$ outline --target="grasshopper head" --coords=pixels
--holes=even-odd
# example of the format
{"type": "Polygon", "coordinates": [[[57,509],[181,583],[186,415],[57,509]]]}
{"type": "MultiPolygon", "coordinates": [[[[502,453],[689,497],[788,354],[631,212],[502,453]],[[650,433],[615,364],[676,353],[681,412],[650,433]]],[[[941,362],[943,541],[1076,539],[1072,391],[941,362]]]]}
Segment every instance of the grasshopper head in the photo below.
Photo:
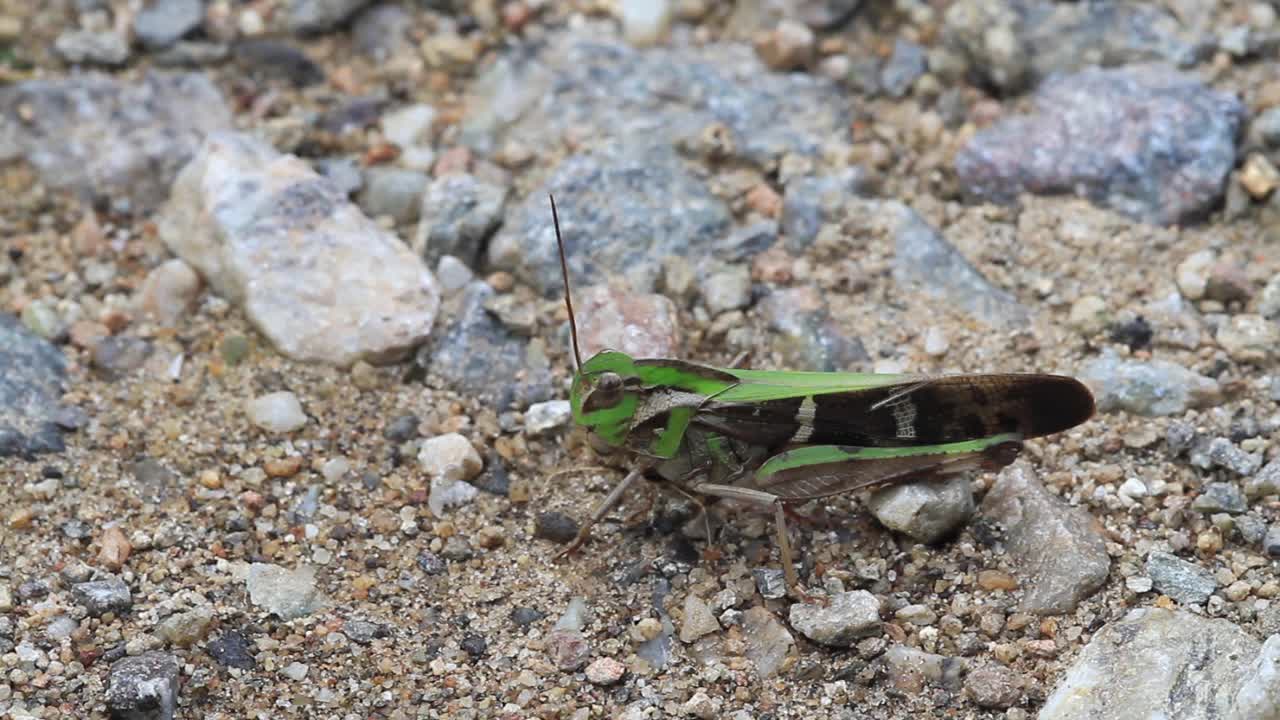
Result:
{"type": "Polygon", "coordinates": [[[628,387],[628,380],[636,377],[633,358],[621,352],[606,350],[595,355],[582,364],[575,375],[570,396],[573,417],[576,423],[585,427],[597,435],[609,445],[616,447],[623,443],[630,429],[632,419],[637,408],[639,397],[635,389],[628,387]]]}

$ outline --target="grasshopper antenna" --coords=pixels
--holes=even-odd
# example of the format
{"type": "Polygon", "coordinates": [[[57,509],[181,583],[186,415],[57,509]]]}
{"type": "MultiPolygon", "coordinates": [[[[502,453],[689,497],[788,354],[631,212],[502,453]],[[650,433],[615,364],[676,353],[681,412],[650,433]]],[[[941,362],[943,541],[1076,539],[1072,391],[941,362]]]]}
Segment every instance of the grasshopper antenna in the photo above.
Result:
{"type": "Polygon", "coordinates": [[[553,195],[549,194],[554,226],[556,235],[565,291],[565,302],[569,318],[575,363],[575,369],[581,368],[582,364],[579,348],[578,336],[575,317],[571,300],[571,291],[565,249],[558,220],[558,215],[553,195]]]}

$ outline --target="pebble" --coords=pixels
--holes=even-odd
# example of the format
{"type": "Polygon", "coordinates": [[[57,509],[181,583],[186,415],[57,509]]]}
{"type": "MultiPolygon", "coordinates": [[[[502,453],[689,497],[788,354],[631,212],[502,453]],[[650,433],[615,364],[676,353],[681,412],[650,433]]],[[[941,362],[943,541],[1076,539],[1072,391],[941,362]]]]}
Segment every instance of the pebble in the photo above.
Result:
{"type": "Polygon", "coordinates": [[[1200,566],[1165,552],[1153,551],[1148,555],[1146,570],[1151,579],[1155,590],[1182,604],[1201,604],[1207,601],[1216,588],[1217,584],[1212,573],[1200,566]]]}
{"type": "Polygon", "coordinates": [[[1244,491],[1247,497],[1253,499],[1269,495],[1280,495],[1280,458],[1272,461],[1258,471],[1256,475],[1246,478],[1244,486],[1244,491]]]}
{"type": "Polygon", "coordinates": [[[370,0],[304,0],[286,3],[281,20],[284,29],[290,33],[303,34],[317,33],[333,29],[347,20],[359,10],[370,3],[370,0]]]}
{"type": "Polygon", "coordinates": [[[733,265],[713,273],[704,280],[702,286],[703,299],[709,311],[714,315],[733,310],[746,308],[751,303],[751,283],[750,268],[744,265],[733,265]]]}
{"type": "Polygon", "coordinates": [[[844,371],[861,365],[870,359],[860,339],[849,335],[833,317],[823,296],[812,286],[791,287],[773,290],[759,303],[759,313],[774,334],[770,341],[773,349],[781,355],[782,367],[812,371],[844,371]]]}
{"type": "Polygon", "coordinates": [[[745,656],[755,666],[757,674],[762,679],[772,677],[782,671],[794,649],[794,639],[783,624],[767,609],[761,606],[754,606],[744,611],[742,619],[743,637],[746,645],[745,656]]]}
{"type": "Polygon", "coordinates": [[[507,197],[507,189],[480,179],[470,174],[449,174],[432,180],[422,194],[419,212],[420,218],[413,241],[414,250],[428,263],[438,262],[445,255],[455,255],[471,268],[480,267],[482,250],[502,223],[507,197]]]}
{"type": "Polygon", "coordinates": [[[1262,455],[1247,452],[1225,437],[1217,437],[1207,441],[1200,439],[1193,443],[1189,453],[1189,460],[1193,465],[1202,469],[1223,468],[1246,478],[1257,473],[1262,464],[1262,455]]]}
{"type": "Polygon", "coordinates": [[[104,530],[99,542],[100,548],[97,558],[101,565],[111,571],[118,571],[124,567],[132,551],[132,545],[121,529],[115,525],[104,530]]]}
{"type": "Polygon", "coordinates": [[[287,678],[299,682],[305,679],[310,670],[309,665],[295,661],[284,666],[281,670],[281,674],[287,678]]]}
{"type": "Polygon", "coordinates": [[[188,313],[201,288],[201,280],[192,267],[180,259],[170,259],[149,272],[138,293],[138,306],[141,313],[152,318],[162,325],[173,326],[188,313]]]}
{"type": "Polygon", "coordinates": [[[569,426],[572,421],[572,413],[569,401],[563,400],[555,400],[531,405],[525,412],[525,430],[532,435],[541,435],[569,426]]]}
{"type": "Polygon", "coordinates": [[[960,690],[966,664],[963,659],[943,656],[900,644],[893,644],[884,654],[884,661],[888,671],[890,681],[896,687],[903,690],[912,689],[921,690],[924,681],[954,690],[960,690]]]}
{"type": "MultiPolygon", "coordinates": [[[[1153,708],[1176,708],[1180,717],[1260,717],[1225,713],[1241,685],[1258,688],[1251,671],[1256,665],[1260,643],[1241,628],[1228,621],[1208,618],[1188,612],[1158,608],[1138,608],[1099,629],[1068,669],[1042,707],[1038,720],[1072,720],[1083,717],[1111,720],[1149,716],[1153,708]]],[[[1274,686],[1264,692],[1273,699],[1276,692],[1274,686]]]]}
{"type": "Polygon", "coordinates": [[[612,685],[620,681],[628,670],[625,665],[612,658],[606,657],[601,657],[592,662],[586,667],[585,674],[588,681],[595,685],[603,686],[612,685]]]}
{"type": "Polygon", "coordinates": [[[683,619],[680,630],[679,637],[682,642],[689,643],[711,633],[718,632],[721,628],[710,608],[706,602],[693,593],[689,593],[686,597],[683,608],[683,619]]]}
{"type": "Polygon", "coordinates": [[[168,47],[201,25],[204,19],[204,8],[201,0],[159,0],[140,10],[134,17],[133,27],[135,36],[146,47],[153,50],[168,47]]]}
{"type": "Polygon", "coordinates": [[[132,657],[125,657],[113,663],[108,673],[105,696],[106,704],[113,717],[164,720],[171,720],[175,716],[179,691],[180,672],[177,658],[169,653],[152,651],[132,657]]]}
{"type": "Polygon", "coordinates": [[[76,603],[84,608],[91,617],[99,617],[107,613],[123,614],[132,608],[132,594],[127,584],[119,578],[108,579],[79,583],[72,586],[72,596],[76,603]]]}
{"type": "Polygon", "coordinates": [[[770,568],[756,568],[751,571],[758,591],[765,599],[779,599],[785,597],[787,589],[784,572],[780,569],[770,568]]]}
{"type": "Polygon", "coordinates": [[[205,650],[216,662],[224,667],[246,670],[254,668],[257,663],[248,641],[242,632],[231,630],[206,644],[205,650]]]}
{"type": "Polygon", "coordinates": [[[681,707],[681,715],[697,718],[701,720],[712,720],[721,716],[718,709],[720,703],[713,699],[704,691],[698,689],[681,707]]]}
{"type": "Polygon", "coordinates": [[[156,633],[158,637],[177,647],[189,647],[204,640],[216,621],[216,617],[212,609],[208,607],[200,607],[189,611],[175,614],[165,619],[157,626],[156,633]]]}
{"type": "Polygon", "coordinates": [[[299,430],[309,421],[295,393],[285,391],[280,391],[256,397],[248,401],[245,406],[246,415],[254,425],[270,433],[283,434],[299,430]]]}
{"type": "Polygon", "coordinates": [[[790,623],[799,632],[814,642],[836,647],[850,647],[860,639],[879,633],[881,628],[880,610],[881,602],[876,596],[864,590],[836,593],[827,606],[795,603],[790,608],[790,623]]]}
{"type": "Polygon", "coordinates": [[[455,294],[466,286],[474,279],[475,275],[471,268],[458,258],[452,255],[442,255],[437,263],[436,276],[440,284],[443,293],[447,296],[455,294]]]}
{"type": "Polygon", "coordinates": [[[1280,172],[1263,153],[1251,153],[1245,160],[1239,172],[1239,182],[1254,200],[1262,200],[1272,193],[1280,183],[1280,172]]]}
{"type": "Polygon", "coordinates": [[[1274,524],[1267,530],[1262,542],[1263,550],[1269,557],[1276,558],[1280,558],[1280,524],[1274,524]]]}
{"type": "Polygon", "coordinates": [[[783,72],[803,69],[814,60],[815,44],[815,36],[812,30],[802,23],[789,19],[784,19],[773,29],[765,32],[755,43],[756,50],[759,56],[770,69],[783,72]]]}
{"type": "Polygon", "coordinates": [[[1280,346],[1280,326],[1260,315],[1248,314],[1231,315],[1231,317],[1219,327],[1216,337],[1217,341],[1232,359],[1239,362],[1259,364],[1266,363],[1277,356],[1277,346],[1280,346]]]}
{"type": "Polygon", "coordinates": [[[1085,336],[1093,336],[1103,331],[1110,322],[1110,316],[1106,302],[1101,298],[1095,295],[1085,295],[1076,300],[1069,311],[1068,324],[1085,336]]]}
{"type": "Polygon", "coordinates": [[[999,665],[988,665],[973,670],[965,677],[964,688],[965,693],[978,707],[990,709],[1006,709],[1016,705],[1021,698],[1024,682],[1022,677],[1015,671],[999,665]]]}
{"type": "Polygon", "coordinates": [[[114,67],[125,64],[129,57],[129,43],[122,33],[106,30],[100,30],[65,30],[55,39],[54,48],[67,62],[75,64],[88,63],[114,67]]]}
{"type": "Polygon", "coordinates": [[[1241,673],[1242,681],[1234,697],[1233,708],[1236,717],[1245,718],[1263,718],[1276,715],[1276,709],[1280,707],[1280,635],[1272,635],[1266,639],[1252,664],[1241,673]]]}
{"type": "Polygon", "coordinates": [[[1221,482],[1213,482],[1205,485],[1201,492],[1192,503],[1192,508],[1203,513],[1213,513],[1224,512],[1232,514],[1244,513],[1248,508],[1247,502],[1240,488],[1233,483],[1221,482]]]}
{"type": "Polygon", "coordinates": [[[265,563],[251,563],[246,576],[246,585],[250,601],[267,612],[275,615],[286,621],[304,617],[317,611],[325,605],[325,599],[316,582],[316,568],[308,564],[292,569],[265,563]]]}
{"type": "Polygon", "coordinates": [[[548,655],[555,667],[564,672],[573,672],[585,665],[591,653],[590,646],[579,630],[554,629],[548,636],[546,646],[548,655]]]}
{"type": "Polygon", "coordinates": [[[1016,565],[1024,592],[1018,607],[1025,612],[1043,615],[1061,614],[1073,611],[1079,603],[1102,587],[1110,572],[1110,559],[1098,523],[1083,509],[1069,506],[1047,490],[1025,460],[1019,460],[1002,471],[982,503],[982,516],[1006,528],[1005,548],[1016,565]]]}
{"type": "Polygon", "coordinates": [[[1099,412],[1121,410],[1144,416],[1178,415],[1192,408],[1209,406],[1221,400],[1221,389],[1216,380],[1196,373],[1169,361],[1157,360],[1146,361],[1122,359],[1105,351],[1102,356],[1086,364],[1078,375],[1093,391],[1099,412]]]}
{"type": "MultiPolygon", "coordinates": [[[[380,119],[381,130],[384,138],[402,149],[425,147],[431,147],[431,130],[437,116],[436,108],[427,104],[411,104],[383,114],[380,119]]],[[[424,170],[429,168],[415,167],[414,169],[424,170]]]]}
{"type": "Polygon", "coordinates": [[[927,63],[924,49],[920,45],[898,37],[894,42],[892,53],[880,71],[879,78],[880,87],[891,97],[900,98],[908,94],[917,81],[927,70],[927,63]]]}
{"type": "Polygon", "coordinates": [[[545,539],[560,544],[565,544],[571,542],[576,538],[579,531],[579,526],[576,520],[569,516],[557,511],[548,511],[537,514],[535,521],[535,537],[545,539]]]}
{"type": "Polygon", "coordinates": [[[620,0],[615,8],[622,25],[623,36],[630,45],[637,47],[646,47],[658,43],[665,35],[672,19],[673,5],[676,0],[620,0]]]}
{"type": "Polygon", "coordinates": [[[418,220],[423,196],[429,181],[427,174],[419,170],[396,167],[374,166],[364,170],[360,191],[357,196],[357,202],[362,210],[371,217],[388,217],[397,223],[412,223],[418,220]]]}
{"type": "Polygon", "coordinates": [[[867,501],[868,508],[883,525],[907,535],[920,542],[934,543],[951,534],[972,516],[975,506],[969,479],[964,476],[954,476],[943,480],[910,483],[886,487],[872,493],[867,501]]]}
{"type": "Polygon", "coordinates": [[[1133,575],[1126,579],[1126,588],[1132,592],[1139,594],[1145,593],[1151,591],[1155,585],[1151,577],[1133,575]]]}
{"type": "Polygon", "coordinates": [[[946,355],[950,348],[950,343],[945,330],[938,326],[930,326],[925,331],[923,343],[923,349],[925,353],[931,357],[940,358],[946,355]]]}

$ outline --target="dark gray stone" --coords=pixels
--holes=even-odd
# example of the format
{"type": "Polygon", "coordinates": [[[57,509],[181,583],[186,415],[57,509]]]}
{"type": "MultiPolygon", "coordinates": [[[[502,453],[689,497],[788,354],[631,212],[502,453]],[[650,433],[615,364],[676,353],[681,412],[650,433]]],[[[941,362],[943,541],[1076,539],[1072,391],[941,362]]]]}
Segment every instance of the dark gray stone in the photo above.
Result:
{"type": "Polygon", "coordinates": [[[72,595],[76,603],[84,607],[90,616],[97,617],[109,612],[119,614],[126,612],[132,608],[132,596],[128,585],[118,577],[109,579],[78,583],[72,587],[72,595]]]}
{"type": "Polygon", "coordinates": [[[831,317],[827,303],[816,289],[807,286],[775,290],[760,303],[760,313],[771,330],[776,331],[772,345],[782,356],[784,366],[792,369],[828,372],[857,370],[871,360],[860,339],[845,334],[831,317]]]}
{"type": "Polygon", "coordinates": [[[965,259],[963,255],[913,210],[896,202],[879,202],[868,204],[872,211],[892,216],[887,220],[894,225],[895,256],[893,263],[893,277],[904,293],[922,293],[959,309],[990,326],[999,327],[1022,327],[1030,321],[1028,311],[1008,292],[994,286],[965,259]]]}
{"type": "Polygon", "coordinates": [[[893,52],[880,72],[880,84],[884,91],[892,97],[899,98],[908,94],[914,84],[928,69],[924,49],[915,43],[899,38],[895,40],[893,52]]]}
{"type": "Polygon", "coordinates": [[[1115,66],[1157,61],[1188,68],[1212,52],[1213,39],[1197,37],[1182,27],[1176,17],[1155,3],[1117,2],[1060,3],[1049,0],[961,0],[948,7],[942,33],[946,45],[966,58],[969,74],[981,83],[1012,93],[1030,87],[1052,74],[1071,72],[1097,65],[1115,66]]]}
{"type": "Polygon", "coordinates": [[[66,378],[66,360],[60,351],[47,341],[31,333],[13,316],[0,313],[0,457],[12,455],[30,456],[39,453],[60,452],[65,448],[59,419],[66,414],[59,402],[66,378]]]}
{"type": "Polygon", "coordinates": [[[0,89],[0,135],[14,144],[1,152],[25,156],[49,188],[73,190],[94,202],[101,200],[118,204],[124,199],[138,212],[155,208],[166,198],[177,172],[192,158],[207,133],[232,127],[232,115],[215,84],[202,73],[176,74],[150,72],[131,83],[94,73],[52,80],[33,80],[0,89]],[[18,108],[29,108],[30,116],[18,117],[18,108]]]}
{"type": "Polygon", "coordinates": [[[204,8],[201,0],[155,0],[143,8],[134,18],[134,30],[136,38],[151,50],[168,47],[181,38],[201,25],[204,18],[204,8]]]}
{"type": "Polygon", "coordinates": [[[838,175],[804,176],[791,179],[785,185],[780,226],[788,252],[800,254],[814,242],[822,225],[836,221],[847,197],[865,192],[867,181],[865,173],[860,168],[852,168],[838,175]]]}
{"type": "Polygon", "coordinates": [[[106,702],[114,720],[170,720],[175,716],[179,686],[179,663],[174,655],[158,651],[152,651],[133,657],[126,657],[115,662],[111,667],[107,681],[106,702]]]}
{"type": "Polygon", "coordinates": [[[1147,571],[1156,590],[1182,604],[1201,604],[1208,600],[1217,585],[1212,573],[1199,565],[1183,560],[1169,553],[1154,551],[1147,556],[1147,571]]]}
{"type": "Polygon", "coordinates": [[[284,9],[283,25],[287,31],[297,33],[315,33],[333,29],[344,22],[362,8],[369,4],[370,0],[289,0],[284,9]]]}
{"type": "Polygon", "coordinates": [[[507,330],[484,306],[486,300],[496,294],[485,282],[476,281],[470,284],[459,297],[451,300],[458,307],[444,314],[453,319],[435,342],[423,348],[416,357],[417,364],[427,370],[428,381],[439,380],[442,387],[479,398],[500,411],[550,399],[552,392],[550,370],[544,359],[530,362],[529,341],[507,330]],[[521,381],[515,379],[522,370],[525,376],[521,381]]]}
{"type": "Polygon", "coordinates": [[[727,208],[670,148],[632,143],[610,152],[575,155],[563,162],[554,172],[545,189],[532,193],[508,213],[508,219],[490,244],[488,258],[493,267],[509,270],[547,296],[558,296],[564,291],[547,190],[556,197],[572,282],[581,288],[615,275],[625,276],[637,292],[651,292],[661,272],[661,260],[671,256],[686,258],[694,265],[714,250],[715,243],[727,230],[731,219],[727,208]]]}
{"type": "Polygon", "coordinates": [[[1090,70],[1046,81],[1035,95],[1035,111],[1030,115],[1007,118],[973,136],[956,157],[956,170],[965,191],[976,199],[1009,204],[1025,191],[1040,194],[1081,194],[1100,206],[1111,208],[1139,220],[1160,224],[1186,223],[1203,217],[1221,198],[1236,157],[1235,141],[1246,111],[1238,97],[1209,88],[1197,79],[1164,68],[1142,67],[1111,70],[1090,70]]]}
{"type": "MultiPolygon", "coordinates": [[[[455,174],[437,178],[429,184],[422,196],[418,229],[414,245],[429,265],[434,265],[445,255],[455,256],[473,269],[478,267],[482,249],[501,223],[507,195],[506,189],[465,174],[455,174]]],[[[544,221],[548,220],[549,208],[543,215],[544,221]]]]}

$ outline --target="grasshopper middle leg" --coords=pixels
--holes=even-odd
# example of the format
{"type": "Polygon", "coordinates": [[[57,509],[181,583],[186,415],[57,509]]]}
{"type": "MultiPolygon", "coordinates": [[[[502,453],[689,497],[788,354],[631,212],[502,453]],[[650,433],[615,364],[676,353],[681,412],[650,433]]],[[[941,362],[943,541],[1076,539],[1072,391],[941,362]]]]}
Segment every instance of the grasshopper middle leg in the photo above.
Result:
{"type": "Polygon", "coordinates": [[[764,506],[773,505],[777,538],[784,574],[788,587],[794,591],[799,589],[799,578],[794,563],[784,505],[780,497],[763,491],[729,485],[706,483],[691,488],[696,492],[723,498],[742,500],[764,506]]]}

